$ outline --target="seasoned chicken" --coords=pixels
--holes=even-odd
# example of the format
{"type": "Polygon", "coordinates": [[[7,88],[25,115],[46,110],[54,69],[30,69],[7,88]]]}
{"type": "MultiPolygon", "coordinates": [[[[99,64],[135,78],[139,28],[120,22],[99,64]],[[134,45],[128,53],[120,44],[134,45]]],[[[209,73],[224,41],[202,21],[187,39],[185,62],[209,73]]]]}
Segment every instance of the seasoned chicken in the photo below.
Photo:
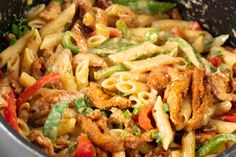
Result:
{"type": "Polygon", "coordinates": [[[211,85],[214,93],[217,98],[223,101],[231,101],[236,102],[236,94],[230,93],[230,78],[228,74],[226,74],[219,72],[215,72],[217,73],[211,73],[209,77],[208,78],[209,81],[208,81],[211,85]]]}
{"type": "Polygon", "coordinates": [[[191,79],[192,78],[187,75],[180,75],[178,79],[174,80],[171,84],[168,85],[166,90],[165,91],[164,100],[168,103],[170,111],[170,117],[172,121],[175,125],[177,130],[179,130],[183,128],[184,126],[184,118],[180,115],[181,107],[183,103],[183,99],[187,94],[189,87],[190,87],[191,79]]]}
{"type": "Polygon", "coordinates": [[[145,157],[169,157],[170,155],[170,153],[162,148],[163,147],[156,147],[156,148],[152,150],[152,151],[145,155],[145,157]]]}
{"type": "Polygon", "coordinates": [[[66,101],[70,103],[71,102],[75,100],[73,99],[77,99],[83,96],[81,93],[77,92],[72,92],[64,90],[47,89],[43,88],[33,96],[33,97],[30,101],[31,106],[30,113],[30,117],[29,119],[33,124],[40,125],[44,124],[45,120],[45,119],[50,112],[53,106],[57,103],[61,101],[66,101]]]}
{"type": "Polygon", "coordinates": [[[211,138],[212,138],[217,135],[216,132],[212,131],[205,132],[203,131],[196,131],[196,136],[195,134],[196,138],[196,142],[199,143],[203,143],[210,139],[211,138]]]}
{"type": "Polygon", "coordinates": [[[197,129],[207,124],[210,118],[214,113],[213,98],[213,96],[211,92],[211,86],[206,82],[208,81],[204,81],[204,76],[199,69],[195,68],[193,73],[192,94],[193,99],[192,102],[193,113],[191,118],[187,123],[186,129],[189,130],[197,129]],[[197,89],[198,87],[198,91],[197,89]]]}
{"type": "Polygon", "coordinates": [[[94,107],[96,107],[100,109],[105,109],[113,107],[126,108],[130,107],[131,105],[131,103],[129,99],[119,96],[115,96],[111,97],[103,92],[101,86],[95,83],[90,83],[90,85],[86,93],[86,95],[90,97],[90,98],[93,103],[94,107]]]}
{"type": "Polygon", "coordinates": [[[98,126],[97,126],[96,122],[94,122],[90,119],[86,117],[81,114],[80,113],[77,117],[77,121],[79,125],[81,125],[82,130],[86,133],[92,142],[100,148],[108,152],[118,152],[124,150],[124,142],[121,138],[115,137],[114,137],[109,134],[102,133],[98,126]]]}

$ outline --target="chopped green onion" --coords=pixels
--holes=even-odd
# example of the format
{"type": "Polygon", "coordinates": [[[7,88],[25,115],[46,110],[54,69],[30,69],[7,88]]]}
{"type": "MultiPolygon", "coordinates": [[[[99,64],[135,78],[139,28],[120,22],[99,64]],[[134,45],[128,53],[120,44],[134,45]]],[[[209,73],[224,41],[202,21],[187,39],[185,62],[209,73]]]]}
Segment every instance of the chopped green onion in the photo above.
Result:
{"type": "Polygon", "coordinates": [[[62,36],[61,41],[64,48],[66,48],[70,49],[73,54],[75,54],[79,53],[79,49],[71,40],[71,39],[73,35],[73,33],[69,31],[66,31],[62,36]]]}
{"type": "Polygon", "coordinates": [[[60,120],[63,118],[64,111],[67,109],[68,105],[68,103],[63,101],[64,102],[60,102],[54,106],[52,110],[48,116],[48,117],[45,123],[42,131],[44,136],[49,138],[54,142],[55,142],[57,135],[57,133],[59,125],[60,120]]]}
{"type": "Polygon", "coordinates": [[[101,69],[101,70],[94,72],[94,77],[96,80],[100,80],[99,79],[108,77],[114,73],[116,72],[127,71],[129,70],[122,64],[117,64],[117,65],[110,67],[101,69]]]}
{"type": "Polygon", "coordinates": [[[151,42],[152,43],[156,43],[158,40],[159,35],[160,31],[160,30],[156,28],[157,29],[153,29],[149,31],[145,32],[144,36],[144,40],[147,41],[151,42]]]}
{"type": "Polygon", "coordinates": [[[85,94],[84,101],[87,107],[92,107],[93,105],[92,100],[91,102],[90,98],[86,95],[85,94]]]}
{"type": "Polygon", "coordinates": [[[138,108],[134,108],[132,114],[134,115],[138,115],[140,111],[140,109],[138,108]]]}
{"type": "Polygon", "coordinates": [[[141,134],[141,130],[136,124],[134,121],[131,121],[130,124],[133,129],[133,134],[137,136],[140,136],[141,134]]]}
{"type": "Polygon", "coordinates": [[[131,115],[130,111],[128,109],[126,110],[125,110],[123,114],[125,115],[123,116],[127,119],[130,119],[131,115]]]}
{"type": "Polygon", "coordinates": [[[155,140],[159,147],[160,145],[161,147],[162,143],[160,133],[156,131],[154,131],[153,133],[152,131],[151,137],[153,137],[151,138],[155,140]]]}
{"type": "Polygon", "coordinates": [[[164,105],[164,110],[167,114],[169,111],[169,105],[170,104],[166,103],[164,105]]]}
{"type": "Polygon", "coordinates": [[[83,97],[85,98],[80,98],[75,100],[74,103],[76,108],[78,112],[85,114],[83,115],[87,115],[92,111],[94,110],[90,107],[92,107],[92,103],[88,96],[83,97]]]}

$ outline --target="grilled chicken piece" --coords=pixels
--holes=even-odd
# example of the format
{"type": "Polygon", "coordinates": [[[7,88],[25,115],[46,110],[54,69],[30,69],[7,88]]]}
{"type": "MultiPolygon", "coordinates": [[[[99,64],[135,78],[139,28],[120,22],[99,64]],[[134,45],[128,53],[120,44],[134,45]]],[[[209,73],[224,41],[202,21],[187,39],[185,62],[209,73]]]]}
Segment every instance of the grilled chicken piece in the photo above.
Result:
{"type": "Polygon", "coordinates": [[[45,152],[51,156],[54,156],[55,154],[52,142],[51,140],[43,136],[43,135],[40,131],[36,130],[33,130],[30,134],[28,138],[29,138],[30,141],[41,149],[45,152]]]}
{"type": "Polygon", "coordinates": [[[196,136],[195,134],[196,138],[196,143],[203,143],[207,141],[209,139],[214,137],[215,135],[216,137],[216,132],[212,131],[207,132],[197,131],[196,132],[196,136]]]}
{"type": "Polygon", "coordinates": [[[215,72],[217,73],[211,73],[209,77],[208,78],[210,84],[211,84],[213,91],[215,95],[219,100],[226,101],[236,102],[236,94],[234,94],[230,93],[230,76],[227,74],[226,74],[219,72],[215,72]]]}
{"type": "Polygon", "coordinates": [[[193,74],[192,93],[192,97],[193,97],[192,101],[192,105],[193,113],[191,118],[188,122],[186,128],[188,130],[192,130],[197,129],[207,124],[210,118],[214,113],[213,98],[213,96],[211,92],[211,86],[206,82],[208,81],[204,81],[204,76],[200,69],[195,68],[193,74]]]}
{"type": "Polygon", "coordinates": [[[105,109],[113,107],[126,108],[130,107],[131,103],[129,99],[119,96],[115,96],[111,97],[103,92],[102,89],[102,87],[95,83],[90,83],[90,85],[87,91],[86,90],[86,95],[90,97],[90,98],[93,103],[94,107],[101,109],[105,109]]]}
{"type": "Polygon", "coordinates": [[[156,148],[152,150],[152,151],[145,155],[145,157],[169,157],[170,155],[170,153],[162,148],[163,147],[156,147],[156,148]]]}
{"type": "Polygon", "coordinates": [[[50,89],[43,88],[33,96],[33,97],[30,101],[31,106],[30,113],[30,122],[37,125],[43,125],[48,115],[55,104],[61,101],[66,101],[70,103],[75,99],[79,98],[83,96],[81,93],[77,92],[73,92],[64,90],[60,90],[50,89]]]}
{"type": "Polygon", "coordinates": [[[116,152],[123,151],[124,149],[124,141],[120,138],[114,137],[109,134],[102,133],[97,124],[90,119],[81,114],[80,113],[77,117],[77,121],[78,123],[81,127],[83,131],[87,133],[89,138],[90,138],[93,143],[103,150],[107,151],[108,152],[116,152]]]}
{"type": "Polygon", "coordinates": [[[192,78],[187,75],[181,75],[181,76],[170,84],[168,85],[166,90],[165,91],[164,97],[165,101],[169,104],[170,112],[170,117],[172,121],[175,125],[177,130],[179,130],[183,128],[184,126],[184,118],[180,116],[181,107],[183,103],[183,99],[187,94],[189,87],[190,87],[191,79],[192,78]]]}
{"type": "Polygon", "coordinates": [[[51,21],[56,19],[61,12],[62,11],[60,3],[56,2],[50,2],[47,6],[45,10],[42,11],[39,15],[39,17],[47,21],[51,21]]]}

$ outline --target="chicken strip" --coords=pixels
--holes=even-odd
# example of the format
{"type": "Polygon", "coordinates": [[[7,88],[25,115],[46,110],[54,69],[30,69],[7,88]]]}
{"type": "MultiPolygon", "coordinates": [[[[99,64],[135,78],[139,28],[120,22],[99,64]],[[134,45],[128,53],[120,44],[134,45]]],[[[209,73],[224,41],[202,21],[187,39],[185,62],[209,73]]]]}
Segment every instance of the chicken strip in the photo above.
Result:
{"type": "Polygon", "coordinates": [[[119,96],[115,96],[111,97],[103,92],[101,86],[95,83],[90,83],[90,85],[87,91],[86,90],[86,95],[90,97],[90,98],[93,103],[94,107],[96,107],[100,109],[105,109],[113,107],[126,108],[130,107],[131,105],[131,103],[129,99],[119,96]]]}
{"type": "Polygon", "coordinates": [[[228,74],[220,73],[222,72],[218,72],[216,73],[211,73],[209,77],[208,78],[209,81],[208,81],[211,85],[215,96],[220,100],[225,101],[236,102],[236,94],[230,93],[230,78],[228,74]]]}
{"type": "Polygon", "coordinates": [[[123,151],[124,149],[124,141],[120,138],[114,137],[109,134],[102,133],[98,126],[97,126],[96,122],[94,122],[90,119],[81,114],[80,113],[77,117],[77,121],[78,123],[81,127],[84,132],[88,134],[88,136],[94,144],[98,146],[100,148],[108,152],[116,152],[123,151]]]}
{"type": "Polygon", "coordinates": [[[177,130],[181,130],[184,126],[184,118],[180,115],[181,107],[183,103],[183,99],[187,94],[188,90],[190,86],[191,81],[191,77],[190,77],[186,75],[181,75],[181,76],[170,84],[168,85],[166,90],[165,91],[164,97],[165,101],[169,104],[170,112],[170,117],[172,121],[175,125],[177,130]]]}

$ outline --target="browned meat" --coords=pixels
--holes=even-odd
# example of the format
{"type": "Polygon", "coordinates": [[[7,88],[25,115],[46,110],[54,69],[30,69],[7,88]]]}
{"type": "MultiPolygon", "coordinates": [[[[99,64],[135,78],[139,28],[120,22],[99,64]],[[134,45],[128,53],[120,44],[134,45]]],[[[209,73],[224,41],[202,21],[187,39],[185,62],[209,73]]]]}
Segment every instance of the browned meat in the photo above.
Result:
{"type": "Polygon", "coordinates": [[[87,52],[87,45],[86,40],[82,32],[81,33],[81,28],[79,24],[79,21],[75,23],[71,31],[73,32],[73,38],[76,42],[77,46],[78,47],[80,52],[84,53],[87,52]]]}
{"type": "Polygon", "coordinates": [[[145,132],[141,135],[141,138],[146,142],[152,142],[153,141],[152,134],[154,132],[158,132],[158,130],[156,129],[152,129],[150,130],[149,130],[145,132]]]}
{"type": "Polygon", "coordinates": [[[108,152],[116,152],[123,151],[124,149],[124,141],[120,138],[114,137],[109,134],[102,133],[98,126],[97,126],[96,122],[94,122],[90,119],[86,117],[81,114],[80,113],[77,117],[77,121],[79,125],[81,125],[82,130],[86,133],[93,143],[100,148],[108,152]]]}
{"type": "Polygon", "coordinates": [[[59,136],[56,140],[54,146],[56,152],[60,151],[68,147],[69,147],[70,141],[68,140],[69,136],[67,135],[62,135],[64,136],[59,136]]]}
{"type": "Polygon", "coordinates": [[[204,90],[203,81],[205,73],[205,70],[199,70],[198,68],[194,68],[193,73],[192,91],[192,106],[193,114],[196,113],[201,104],[201,100],[204,96],[204,90]]]}
{"type": "Polygon", "coordinates": [[[168,85],[166,90],[165,91],[164,97],[165,101],[169,104],[170,112],[170,117],[172,121],[175,125],[177,130],[179,130],[183,128],[184,126],[184,121],[183,116],[182,118],[180,114],[182,103],[183,103],[183,99],[187,94],[189,87],[190,87],[191,79],[192,78],[187,75],[180,75],[178,79],[174,80],[171,84],[168,85]]]}
{"type": "Polygon", "coordinates": [[[110,0],[98,0],[98,4],[100,8],[105,9],[111,5],[112,5],[112,1],[110,0]]]}
{"type": "Polygon", "coordinates": [[[152,150],[152,151],[145,155],[145,157],[169,157],[170,153],[169,152],[164,150],[163,147],[156,147],[156,148],[152,150]]]}
{"type": "Polygon", "coordinates": [[[73,57],[73,62],[72,60],[73,67],[76,67],[78,63],[79,63],[87,59],[89,60],[89,65],[95,67],[107,67],[107,63],[104,61],[105,60],[96,55],[91,53],[80,53],[78,54],[73,57]]]}
{"type": "Polygon", "coordinates": [[[170,76],[169,78],[168,71],[169,67],[167,66],[162,66],[164,67],[160,67],[151,71],[148,76],[147,79],[147,85],[151,88],[155,89],[160,93],[162,93],[165,89],[166,88],[169,81],[170,81],[170,76]]]}
{"type": "Polygon", "coordinates": [[[92,0],[77,0],[77,2],[75,2],[78,6],[79,10],[83,13],[84,13],[91,10],[93,6],[93,4],[92,0]]]}
{"type": "Polygon", "coordinates": [[[77,92],[73,92],[64,90],[59,90],[42,88],[39,92],[34,95],[30,102],[31,106],[30,113],[30,119],[29,119],[33,124],[40,125],[44,124],[45,117],[49,114],[53,106],[57,103],[61,101],[68,101],[69,103],[73,101],[74,99],[82,97],[82,94],[77,92]]]}
{"type": "Polygon", "coordinates": [[[139,152],[136,150],[131,149],[127,149],[126,153],[127,155],[127,157],[141,157],[141,153],[140,155],[139,152]]]}
{"type": "Polygon", "coordinates": [[[42,71],[41,70],[45,68],[44,59],[41,57],[40,57],[35,60],[33,62],[31,66],[31,73],[34,78],[39,79],[42,75],[42,71]]]}
{"type": "Polygon", "coordinates": [[[200,106],[194,114],[193,112],[192,118],[189,120],[186,128],[188,129],[186,130],[191,130],[199,128],[207,124],[210,118],[213,114],[214,109],[213,108],[213,96],[211,92],[211,86],[205,82],[204,83],[204,87],[205,93],[204,91],[204,96],[201,100],[201,104],[200,106]]]}
{"type": "Polygon", "coordinates": [[[23,120],[23,121],[27,123],[29,118],[30,108],[30,104],[29,103],[25,103],[21,105],[20,104],[18,111],[18,117],[23,120]]]}
{"type": "Polygon", "coordinates": [[[95,148],[96,152],[96,156],[99,157],[108,157],[107,153],[99,148],[97,147],[95,148]]]}
{"type": "Polygon", "coordinates": [[[217,98],[223,101],[231,101],[236,102],[236,94],[234,94],[230,93],[230,78],[228,74],[224,74],[220,72],[216,72],[218,73],[211,73],[209,77],[208,78],[209,82],[211,85],[214,93],[217,98]]]}
{"type": "Polygon", "coordinates": [[[95,109],[95,110],[90,112],[88,116],[91,120],[96,120],[94,121],[101,119],[103,115],[102,114],[100,110],[99,109],[95,109]]]}
{"type": "Polygon", "coordinates": [[[127,148],[136,149],[138,146],[139,145],[145,141],[141,138],[136,136],[129,136],[124,139],[125,145],[126,150],[127,148]]]}
{"type": "Polygon", "coordinates": [[[113,107],[112,107],[110,111],[112,112],[112,113],[109,118],[108,121],[109,124],[114,124],[119,125],[120,124],[124,124],[125,120],[123,113],[120,109],[113,107]]]}
{"type": "Polygon", "coordinates": [[[29,140],[34,144],[36,145],[45,152],[51,156],[55,155],[55,154],[52,142],[51,140],[43,136],[43,135],[40,131],[34,130],[30,133],[29,138],[29,140]]]}
{"type": "Polygon", "coordinates": [[[51,21],[56,19],[61,12],[61,7],[60,3],[56,2],[52,2],[48,4],[45,10],[40,13],[39,16],[40,17],[45,20],[47,21],[51,21]]]}
{"type": "Polygon", "coordinates": [[[216,132],[212,131],[206,132],[196,131],[196,136],[195,134],[196,138],[196,143],[203,143],[207,141],[209,139],[214,137],[215,135],[216,137],[216,132]]]}
{"type": "Polygon", "coordinates": [[[90,98],[93,103],[94,107],[96,107],[100,109],[105,109],[113,107],[126,108],[130,107],[131,103],[129,99],[119,96],[115,96],[111,97],[103,92],[101,86],[95,83],[90,83],[90,85],[86,93],[90,98]]]}

